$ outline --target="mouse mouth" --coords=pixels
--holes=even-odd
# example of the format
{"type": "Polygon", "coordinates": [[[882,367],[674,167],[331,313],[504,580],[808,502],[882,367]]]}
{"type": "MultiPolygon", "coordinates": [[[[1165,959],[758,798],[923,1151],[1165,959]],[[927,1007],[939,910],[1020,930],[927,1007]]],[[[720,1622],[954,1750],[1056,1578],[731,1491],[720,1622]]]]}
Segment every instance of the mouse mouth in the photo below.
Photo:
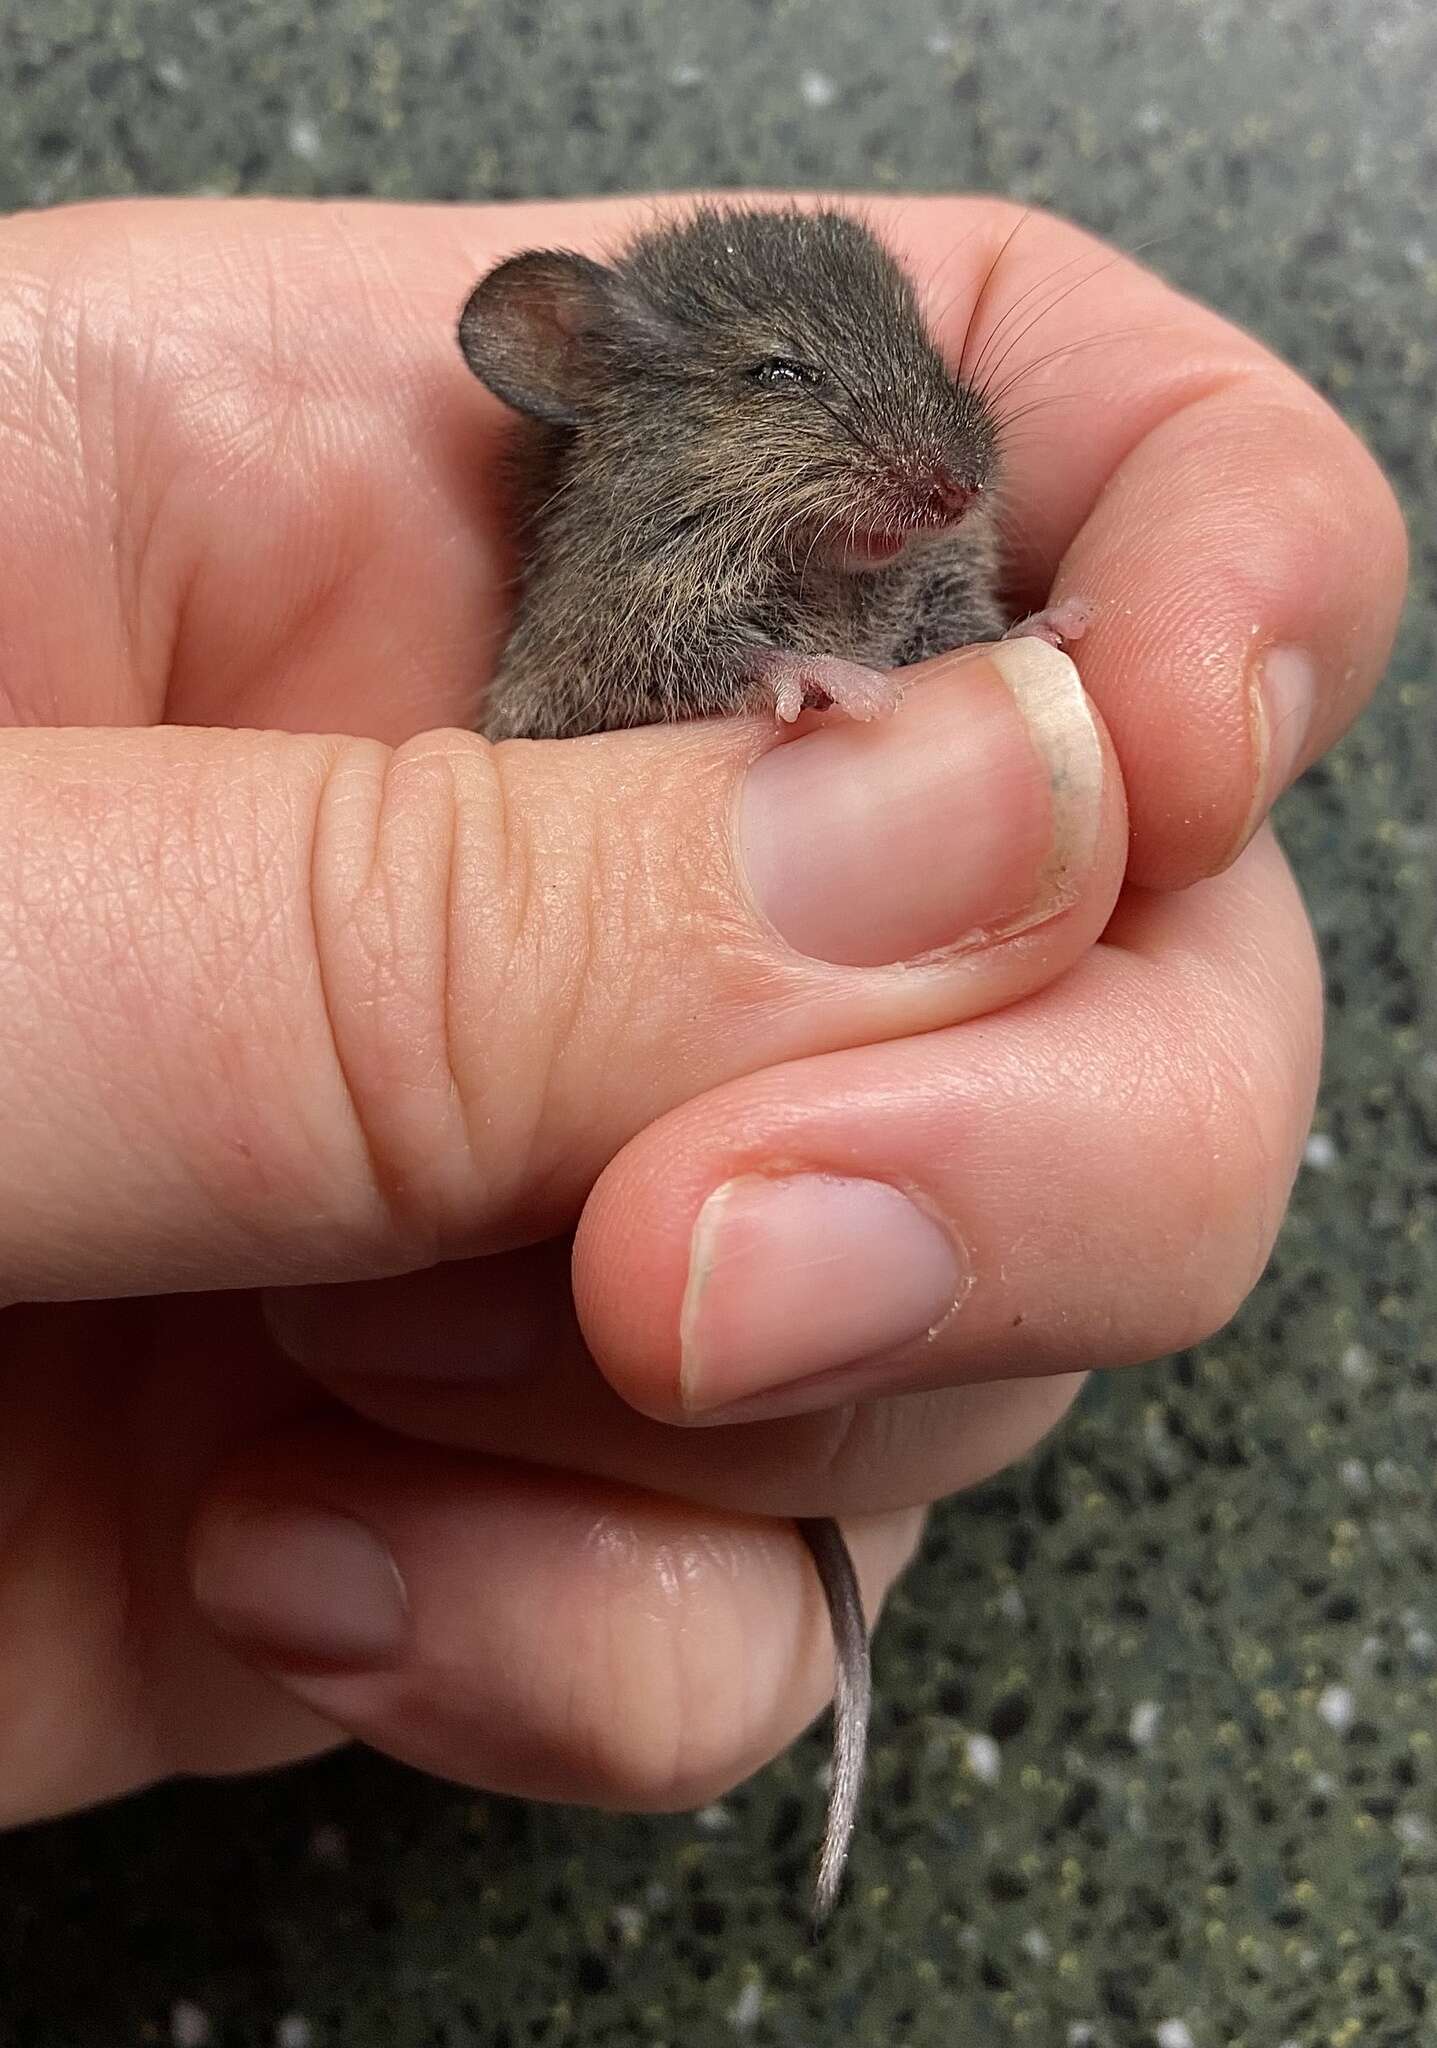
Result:
{"type": "Polygon", "coordinates": [[[894,562],[915,544],[940,538],[953,532],[961,522],[961,515],[945,516],[922,513],[868,527],[849,528],[837,534],[829,558],[839,567],[854,571],[878,569],[894,562]]]}
{"type": "Polygon", "coordinates": [[[836,534],[828,555],[835,565],[851,571],[874,570],[894,562],[912,543],[939,538],[954,531],[963,521],[978,496],[979,487],[956,481],[947,470],[938,470],[915,489],[910,484],[896,505],[891,497],[878,500],[882,510],[870,525],[857,522],[836,534]]]}
{"type": "Polygon", "coordinates": [[[904,552],[915,532],[934,529],[915,529],[910,527],[898,529],[873,529],[842,535],[835,552],[836,558],[841,565],[854,568],[879,567],[891,562],[904,552]]]}

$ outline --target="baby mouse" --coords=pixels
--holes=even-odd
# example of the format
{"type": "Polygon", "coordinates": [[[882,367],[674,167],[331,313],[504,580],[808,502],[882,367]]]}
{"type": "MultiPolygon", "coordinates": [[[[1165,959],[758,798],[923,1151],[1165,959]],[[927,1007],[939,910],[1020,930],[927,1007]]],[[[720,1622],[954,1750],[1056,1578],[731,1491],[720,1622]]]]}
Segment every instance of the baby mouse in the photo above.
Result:
{"type": "MultiPolygon", "coordinates": [[[[515,623],[478,725],[489,738],[560,737],[625,726],[759,710],[791,722],[808,706],[870,719],[894,708],[900,688],[885,671],[1003,632],[996,522],[987,496],[997,476],[999,427],[981,392],[952,373],[925,324],[910,279],[869,229],[844,211],[701,206],[641,234],[609,265],[561,250],[520,253],[477,283],[459,318],[459,346],[473,374],[523,417],[514,444],[522,581],[515,623]]],[[[834,1521],[799,1522],[823,1589],[835,1638],[834,1758],[826,1828],[815,1889],[815,1919],[823,1920],[837,1897],[858,1805],[870,1706],[869,1640],[851,1557],[834,1521]]],[[[1017,627],[1061,643],[1083,630],[1088,607],[1074,599],[1017,627]]]]}

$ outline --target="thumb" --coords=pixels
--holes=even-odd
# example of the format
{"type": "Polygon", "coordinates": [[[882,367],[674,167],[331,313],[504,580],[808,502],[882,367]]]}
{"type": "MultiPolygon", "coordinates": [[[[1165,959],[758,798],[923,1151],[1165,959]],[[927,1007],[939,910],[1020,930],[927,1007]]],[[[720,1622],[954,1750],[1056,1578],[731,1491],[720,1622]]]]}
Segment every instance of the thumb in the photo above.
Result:
{"type": "Polygon", "coordinates": [[[1059,972],[1100,930],[1119,882],[1123,835],[1121,790],[1069,663],[1024,696],[1002,673],[1000,655],[936,667],[886,728],[822,729],[780,747],[758,721],[494,747],[465,732],[435,731],[396,749],[357,739],[203,730],[13,731],[0,736],[0,1299],[34,1299],[370,1277],[536,1238],[568,1225],[607,1159],[661,1111],[728,1077],[813,1052],[939,1025],[1007,1000],[1059,972]],[[946,810],[951,863],[915,862],[904,839],[921,804],[946,810]],[[805,812],[847,789],[850,830],[818,865],[805,812]],[[906,948],[925,957],[917,970],[886,965],[906,948]],[[936,735],[948,724],[963,736],[945,755],[936,735]],[[830,873],[845,919],[824,903],[830,873]]]}

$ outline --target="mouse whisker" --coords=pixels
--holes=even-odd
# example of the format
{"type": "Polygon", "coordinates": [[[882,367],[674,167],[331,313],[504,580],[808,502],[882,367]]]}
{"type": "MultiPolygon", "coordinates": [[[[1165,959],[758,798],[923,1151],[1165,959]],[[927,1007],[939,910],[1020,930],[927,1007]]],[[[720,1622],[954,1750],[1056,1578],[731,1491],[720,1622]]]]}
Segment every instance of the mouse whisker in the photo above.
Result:
{"type": "MultiPolygon", "coordinates": [[[[868,405],[881,413],[884,393],[870,386],[866,393],[860,394],[831,361],[824,366],[840,385],[853,404],[861,411],[866,400],[868,405]]],[[[877,457],[879,452],[867,440],[860,437],[863,446],[877,457]]]]}
{"type": "Polygon", "coordinates": [[[1031,217],[1031,209],[1025,209],[996,252],[987,269],[971,307],[957,361],[959,374],[967,378],[966,361],[968,346],[973,334],[974,326],[985,304],[989,290],[994,282],[998,270],[1016,237],[1031,217]]]}
{"type": "Polygon", "coordinates": [[[1099,265],[1058,292],[1027,319],[1021,327],[1007,339],[995,359],[987,366],[983,380],[976,387],[980,396],[986,399],[991,381],[1014,350],[1033,328],[1052,313],[1073,293],[1089,284],[1126,259],[1119,254],[1099,265]]]}
{"type": "Polygon", "coordinates": [[[831,524],[834,514],[822,521],[812,534],[803,561],[798,567],[798,585],[800,593],[803,591],[812,557],[821,539],[831,524]]]}
{"type": "MultiPolygon", "coordinates": [[[[976,382],[988,349],[995,343],[1008,323],[1038,292],[1084,259],[1084,251],[1027,288],[1005,311],[987,337],[967,381],[976,382]]],[[[1175,229],[1152,234],[1135,243],[1130,250],[1116,252],[1089,274],[1088,279],[1081,279],[1068,289],[1076,290],[1078,286],[1099,276],[1106,270],[1124,261],[1134,262],[1153,247],[1174,240],[1180,231],[1175,229]]],[[[1067,293],[1061,293],[1051,303],[1055,306],[1067,293]]],[[[963,359],[960,354],[959,367],[963,371],[963,359]]]]}
{"type": "Polygon", "coordinates": [[[988,353],[1001,339],[1010,323],[1021,316],[1039,295],[1087,258],[1087,250],[1039,277],[1008,304],[985,335],[978,355],[967,370],[968,381],[976,385],[983,374],[988,353]]]}
{"type": "Polygon", "coordinates": [[[1072,392],[1043,394],[1030,399],[1011,412],[999,416],[997,423],[999,432],[1004,436],[1004,444],[1006,449],[1009,429],[1032,414],[1044,411],[1054,407],[1084,402],[1093,403],[1093,394],[1080,391],[1072,392]]]}
{"type": "Polygon", "coordinates": [[[798,576],[799,589],[802,591],[814,554],[822,541],[829,532],[843,518],[843,510],[839,508],[820,523],[811,540],[798,576]]]}
{"type": "Polygon", "coordinates": [[[934,312],[934,294],[959,255],[973,240],[978,231],[975,226],[953,244],[934,272],[926,279],[922,294],[924,317],[931,331],[939,332],[943,320],[956,302],[962,287],[958,287],[949,295],[940,315],[934,312]]]}
{"type": "MultiPolygon", "coordinates": [[[[998,342],[1011,322],[1029,308],[1037,296],[1087,259],[1090,252],[1083,250],[1066,262],[1045,273],[1021,293],[1005,310],[986,337],[979,357],[973,366],[972,376],[975,380],[984,368],[988,350],[998,342]]],[[[1056,306],[1069,290],[1075,290],[1126,259],[1123,251],[1114,251],[1084,277],[1078,279],[1056,295],[1051,303],[1056,306]]],[[[987,364],[988,374],[992,372],[993,364],[987,364]]]]}
{"type": "MultiPolygon", "coordinates": [[[[810,394],[814,401],[855,444],[879,460],[878,452],[868,440],[861,434],[832,407],[814,394],[810,394]]],[[[840,376],[837,381],[844,384],[844,388],[856,405],[859,401],[840,376]]]]}
{"type": "Polygon", "coordinates": [[[1027,378],[1054,362],[1092,349],[1107,348],[1119,341],[1146,335],[1152,331],[1132,328],[1083,337],[1060,345],[1031,360],[1018,365],[1003,381],[985,391],[985,400],[996,413],[1000,409],[1006,396],[1027,378]]]}

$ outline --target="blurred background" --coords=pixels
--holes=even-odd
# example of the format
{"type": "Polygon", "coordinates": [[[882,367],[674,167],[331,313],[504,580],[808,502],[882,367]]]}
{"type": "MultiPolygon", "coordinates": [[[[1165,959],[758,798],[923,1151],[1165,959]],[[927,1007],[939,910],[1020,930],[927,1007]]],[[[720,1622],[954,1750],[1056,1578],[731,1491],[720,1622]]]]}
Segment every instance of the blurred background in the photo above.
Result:
{"type": "Polygon", "coordinates": [[[1284,803],[1279,822],[1313,907],[1330,984],[1328,1076],[1293,1210],[1271,1271],[1234,1327],[1196,1353],[1092,1386],[1074,1419],[1034,1462],[944,1509],[878,1637],[878,1753],[848,1901],[824,1946],[806,1939],[802,1893],[821,1812],[822,1731],[718,1808],[670,1820],[617,1820],[474,1797],[356,1753],[250,1783],[170,1786],[112,1809],[0,1839],[0,2042],[7,2048],[116,2048],[128,2042],[275,2048],[763,2043],[893,2048],[1029,2043],[1046,2048],[1390,2048],[1437,2039],[1437,1588],[1430,1480],[1437,1437],[1437,769],[1432,512],[1437,505],[1437,12],[1423,0],[1031,0],[749,0],[491,0],[0,0],[0,204],[13,209],[132,192],[277,192],[468,200],[702,184],[994,189],[1068,212],[1145,260],[1262,335],[1330,396],[1388,466],[1413,525],[1414,592],[1389,684],[1365,724],[1284,803]]]}

